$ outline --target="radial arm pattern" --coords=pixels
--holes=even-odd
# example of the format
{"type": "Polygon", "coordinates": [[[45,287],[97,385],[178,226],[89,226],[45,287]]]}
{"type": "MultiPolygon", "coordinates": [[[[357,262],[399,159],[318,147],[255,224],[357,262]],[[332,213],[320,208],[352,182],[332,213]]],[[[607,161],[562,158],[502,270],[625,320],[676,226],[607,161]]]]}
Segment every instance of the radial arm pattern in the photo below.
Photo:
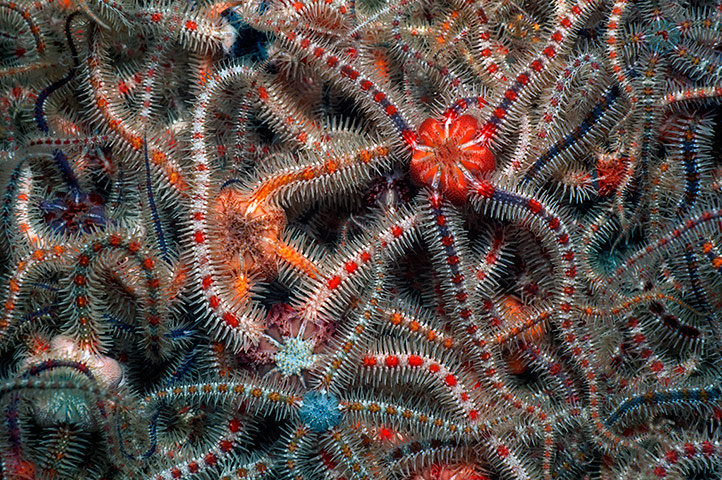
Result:
{"type": "Polygon", "coordinates": [[[21,0],[0,5],[0,480],[137,479],[439,480],[712,479],[722,471],[722,186],[722,3],[718,0],[243,0],[227,2],[208,0],[21,0]]]}

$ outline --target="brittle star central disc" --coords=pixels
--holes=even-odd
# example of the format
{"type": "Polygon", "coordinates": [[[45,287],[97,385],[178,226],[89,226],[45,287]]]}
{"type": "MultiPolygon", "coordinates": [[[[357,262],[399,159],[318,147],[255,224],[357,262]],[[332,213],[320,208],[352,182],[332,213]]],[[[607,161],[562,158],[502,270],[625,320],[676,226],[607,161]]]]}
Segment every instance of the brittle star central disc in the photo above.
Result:
{"type": "Polygon", "coordinates": [[[306,394],[303,399],[303,404],[299,410],[299,417],[305,423],[315,432],[322,433],[339,424],[342,418],[341,413],[338,408],[339,404],[337,397],[330,393],[311,391],[306,394]]]}

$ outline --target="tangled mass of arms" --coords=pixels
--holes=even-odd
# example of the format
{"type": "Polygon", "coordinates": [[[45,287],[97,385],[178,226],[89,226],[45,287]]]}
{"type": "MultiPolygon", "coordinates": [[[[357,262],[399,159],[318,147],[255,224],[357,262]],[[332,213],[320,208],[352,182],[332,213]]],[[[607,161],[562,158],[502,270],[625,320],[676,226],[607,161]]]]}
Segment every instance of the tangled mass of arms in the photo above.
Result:
{"type": "Polygon", "coordinates": [[[0,169],[4,185],[0,221],[0,479],[412,479],[719,479],[722,453],[722,197],[722,3],[718,0],[243,0],[231,3],[208,0],[1,0],[0,5],[0,169]]]}

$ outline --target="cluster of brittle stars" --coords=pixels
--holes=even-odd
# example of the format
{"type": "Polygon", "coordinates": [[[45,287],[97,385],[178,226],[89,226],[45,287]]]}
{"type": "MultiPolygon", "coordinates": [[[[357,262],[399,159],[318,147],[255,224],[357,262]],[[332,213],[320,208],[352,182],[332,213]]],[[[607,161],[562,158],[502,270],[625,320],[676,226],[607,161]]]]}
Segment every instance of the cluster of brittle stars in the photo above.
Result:
{"type": "Polygon", "coordinates": [[[721,6],[647,2],[526,2],[408,1],[378,4],[337,1],[143,4],[101,1],[0,4],[10,54],[2,58],[3,157],[9,176],[1,215],[6,279],[0,333],[5,357],[2,474],[9,478],[189,478],[200,475],[228,478],[467,478],[686,477],[710,473],[718,455],[720,380],[713,365],[720,353],[716,322],[722,300],[718,138],[722,69],[719,59],[721,6]]]}

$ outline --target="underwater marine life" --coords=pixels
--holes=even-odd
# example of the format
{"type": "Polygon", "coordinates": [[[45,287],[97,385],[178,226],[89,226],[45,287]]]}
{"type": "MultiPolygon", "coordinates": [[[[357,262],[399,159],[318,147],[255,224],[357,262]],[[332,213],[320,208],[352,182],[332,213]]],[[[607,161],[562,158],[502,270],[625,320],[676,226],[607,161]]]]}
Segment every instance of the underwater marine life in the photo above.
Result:
{"type": "Polygon", "coordinates": [[[722,250],[722,5],[719,1],[563,0],[238,1],[233,2],[23,0],[0,4],[0,178],[3,188],[0,221],[0,479],[415,479],[456,480],[719,478],[722,457],[722,250]]]}

